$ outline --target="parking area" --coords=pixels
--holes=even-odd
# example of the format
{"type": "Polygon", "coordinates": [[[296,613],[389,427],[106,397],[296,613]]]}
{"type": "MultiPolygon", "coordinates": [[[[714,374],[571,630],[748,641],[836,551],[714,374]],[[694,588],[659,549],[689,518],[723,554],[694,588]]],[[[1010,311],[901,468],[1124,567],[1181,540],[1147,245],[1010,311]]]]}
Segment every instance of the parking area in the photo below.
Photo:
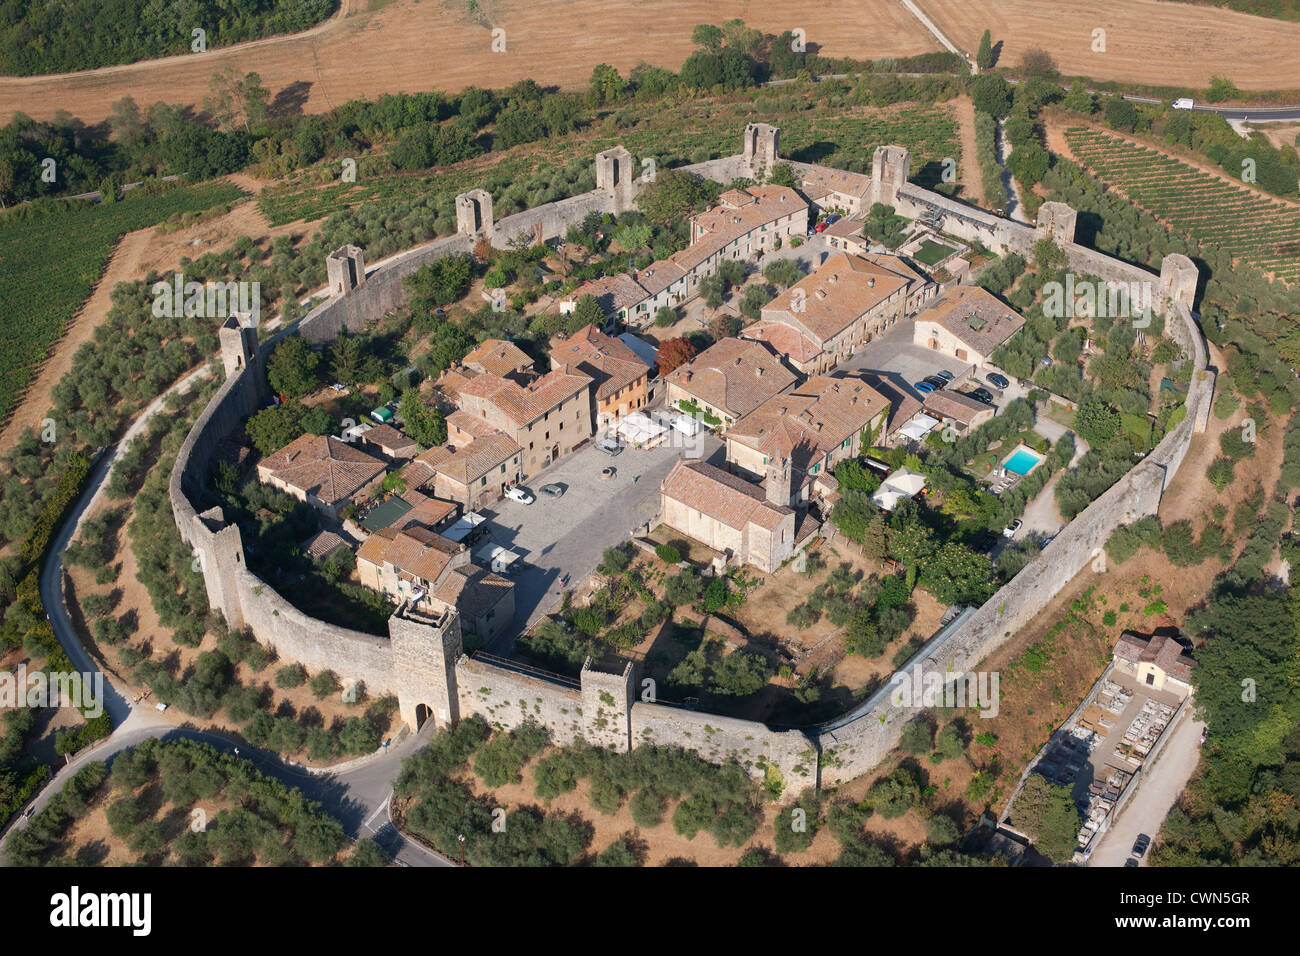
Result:
{"type": "Polygon", "coordinates": [[[560,580],[567,574],[572,585],[594,570],[604,550],[627,539],[631,530],[657,513],[659,484],[680,456],[704,457],[717,463],[723,456],[723,443],[703,428],[695,438],[670,431],[668,441],[650,450],[627,448],[613,458],[597,450],[594,440],[523,483],[537,499],[529,506],[506,498],[479,512],[488,518],[488,538],[520,555],[523,567],[513,575],[516,585],[516,627],[502,636],[493,652],[507,652],[516,635],[552,608],[561,590],[560,580]],[[542,486],[555,483],[564,489],[563,497],[553,498],[541,493],[542,486]],[[604,468],[614,468],[613,477],[601,478],[604,468]]]}
{"type": "MultiPolygon", "coordinates": [[[[970,380],[972,366],[950,356],[913,344],[914,321],[901,320],[858,350],[853,357],[839,366],[842,370],[871,372],[912,397],[922,400],[924,396],[913,387],[916,382],[941,370],[950,371],[955,380],[952,386],[964,391],[976,384],[970,380]]],[[[987,388],[996,395],[996,391],[981,380],[978,384],[987,388]]]]}

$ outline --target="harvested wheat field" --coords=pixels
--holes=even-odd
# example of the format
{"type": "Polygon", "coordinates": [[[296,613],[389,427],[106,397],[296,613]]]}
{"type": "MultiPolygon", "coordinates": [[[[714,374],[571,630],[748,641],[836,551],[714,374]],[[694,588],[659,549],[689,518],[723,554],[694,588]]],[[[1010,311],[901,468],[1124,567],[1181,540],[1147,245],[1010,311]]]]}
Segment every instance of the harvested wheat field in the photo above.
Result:
{"type": "Polygon", "coordinates": [[[258,73],[273,97],[273,111],[323,112],[351,99],[437,88],[455,92],[467,86],[502,87],[528,77],[544,85],[586,86],[594,66],[604,61],[626,72],[642,61],[677,70],[693,48],[689,38],[694,25],[741,17],[751,26],[772,34],[802,26],[824,55],[863,58],[910,55],[938,49],[931,35],[894,0],[859,0],[851,5],[828,0],[773,0],[757,6],[740,0],[668,0],[649,6],[637,0],[482,0],[472,17],[464,0],[395,0],[376,9],[373,0],[344,0],[342,13],[310,31],[186,55],[80,73],[44,77],[0,78],[0,123],[19,110],[43,121],[62,109],[90,124],[106,118],[114,101],[131,94],[142,107],[160,101],[201,106],[212,75],[231,66],[258,73]],[[494,28],[505,30],[505,52],[491,52],[494,28]]]}
{"type": "Polygon", "coordinates": [[[917,0],[920,7],[958,46],[974,53],[984,29],[991,29],[994,44],[1002,42],[999,65],[1017,65],[1026,49],[1041,47],[1051,54],[1064,74],[1154,85],[1208,86],[1211,75],[1228,75],[1242,90],[1300,89],[1300,24],[1257,17],[1229,10],[1158,0],[917,0]],[[1106,52],[1092,52],[1094,29],[1105,29],[1106,52]]]}

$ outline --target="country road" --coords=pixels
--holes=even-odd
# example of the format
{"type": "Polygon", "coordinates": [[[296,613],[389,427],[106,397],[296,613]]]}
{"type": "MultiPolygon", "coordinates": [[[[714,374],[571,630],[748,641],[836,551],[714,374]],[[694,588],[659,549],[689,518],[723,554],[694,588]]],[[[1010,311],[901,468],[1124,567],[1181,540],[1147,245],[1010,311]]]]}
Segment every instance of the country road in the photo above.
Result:
{"type": "MultiPolygon", "coordinates": [[[[91,761],[105,761],[148,738],[173,739],[186,738],[208,743],[225,753],[235,752],[256,764],[262,772],[304,792],[340,821],[350,838],[374,838],[399,864],[409,866],[453,866],[452,861],[404,837],[391,822],[392,782],[400,769],[402,759],[426,744],[433,731],[430,721],[422,731],[391,744],[380,753],[348,762],[338,770],[310,770],[287,763],[276,754],[236,742],[228,736],[185,726],[163,716],[150,704],[136,705],[103,673],[104,706],[115,728],[111,735],[83,751],[61,769],[31,803],[32,812],[40,811],[80,767],[91,761]]],[[[103,674],[75,632],[62,598],[63,554],[83,520],[103,492],[105,481],[121,450],[144,430],[151,418],[163,410],[166,397],[172,392],[185,392],[208,373],[206,365],[188,374],[151,403],[134,421],[118,444],[107,449],[96,463],[85,488],[51,544],[42,565],[39,582],[42,601],[57,638],[77,670],[84,674],[103,674]]],[[[26,825],[26,816],[18,816],[0,838],[0,853],[9,834],[26,825]]]]}

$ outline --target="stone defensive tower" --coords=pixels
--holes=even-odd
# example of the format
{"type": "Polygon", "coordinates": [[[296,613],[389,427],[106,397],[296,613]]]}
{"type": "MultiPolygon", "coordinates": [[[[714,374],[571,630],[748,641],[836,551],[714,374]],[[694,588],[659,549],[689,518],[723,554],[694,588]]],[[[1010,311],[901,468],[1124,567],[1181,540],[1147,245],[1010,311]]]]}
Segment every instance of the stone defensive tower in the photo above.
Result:
{"type": "Polygon", "coordinates": [[[632,155],[623,147],[617,146],[596,155],[596,189],[605,191],[613,200],[613,212],[621,213],[632,209],[635,192],[632,155]]]}
{"type": "Polygon", "coordinates": [[[1035,233],[1035,241],[1050,239],[1063,248],[1074,241],[1077,219],[1077,212],[1067,204],[1056,202],[1046,202],[1041,205],[1038,212],[1035,233]]]}
{"type": "Polygon", "coordinates": [[[237,577],[244,567],[244,550],[238,525],[226,521],[221,507],[214,507],[194,517],[194,526],[190,529],[189,542],[193,550],[193,560],[204,579],[210,606],[221,611],[229,627],[235,629],[243,627],[246,621],[237,585],[237,577]]]}
{"type": "Polygon", "coordinates": [[[388,623],[393,659],[393,684],[398,696],[400,718],[412,728],[417,729],[432,716],[439,727],[454,725],[460,717],[455,665],[463,650],[460,614],[449,606],[437,618],[413,611],[408,602],[403,604],[390,618],[388,623]]]}
{"type": "Polygon", "coordinates": [[[494,226],[492,197],[485,189],[476,189],[457,195],[455,202],[458,234],[471,236],[481,235],[490,240],[493,236],[494,226]]]}
{"type": "Polygon", "coordinates": [[[604,673],[593,669],[589,657],[584,664],[580,676],[584,738],[594,745],[607,747],[623,753],[631,750],[631,721],[630,717],[634,687],[634,665],[630,661],[621,673],[604,673]]]}
{"type": "Polygon", "coordinates": [[[364,258],[364,252],[359,248],[349,244],[341,247],[328,255],[326,262],[329,289],[332,296],[345,295],[366,282],[364,258]]]}
{"type": "Polygon", "coordinates": [[[745,163],[751,177],[760,181],[770,175],[773,167],[779,159],[779,128],[766,124],[749,124],[746,128],[744,136],[744,155],[745,163]]]}
{"type": "Polygon", "coordinates": [[[910,153],[906,148],[898,146],[880,146],[873,153],[872,178],[870,189],[870,204],[880,203],[897,208],[898,192],[907,184],[910,173],[910,153]]]}
{"type": "Polygon", "coordinates": [[[1179,254],[1169,254],[1162,259],[1160,274],[1160,292],[1164,301],[1173,304],[1184,304],[1190,311],[1194,306],[1199,274],[1197,267],[1187,256],[1179,254]]]}
{"type": "Polygon", "coordinates": [[[220,350],[227,380],[257,361],[258,350],[257,330],[251,323],[251,316],[246,313],[232,313],[223,323],[218,331],[220,350]]]}
{"type": "Polygon", "coordinates": [[[788,457],[775,458],[768,464],[765,477],[764,484],[767,500],[775,505],[788,507],[791,503],[792,487],[791,462],[788,457]]]}

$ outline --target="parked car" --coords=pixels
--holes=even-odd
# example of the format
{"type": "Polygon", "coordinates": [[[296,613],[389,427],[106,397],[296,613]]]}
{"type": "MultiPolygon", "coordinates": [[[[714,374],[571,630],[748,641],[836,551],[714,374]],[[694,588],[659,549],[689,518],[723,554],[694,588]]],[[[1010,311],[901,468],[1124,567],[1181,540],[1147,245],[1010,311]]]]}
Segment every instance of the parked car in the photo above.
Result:
{"type": "Polygon", "coordinates": [[[330,387],[334,392],[339,393],[343,392],[347,389],[343,384],[335,382],[330,387]]]}
{"type": "Polygon", "coordinates": [[[825,217],[825,222],[828,226],[832,225],[838,221],[841,217],[838,214],[832,213],[825,217]]]}
{"type": "Polygon", "coordinates": [[[565,490],[562,485],[552,483],[542,486],[540,490],[542,493],[554,498],[558,498],[563,496],[565,490]]]}
{"type": "Polygon", "coordinates": [[[922,380],[931,386],[934,390],[939,390],[945,388],[947,384],[945,380],[937,376],[929,376],[922,380]]]}
{"type": "Polygon", "coordinates": [[[940,370],[935,373],[935,377],[940,379],[949,384],[954,381],[955,377],[952,373],[946,370],[940,370]]]}
{"type": "Polygon", "coordinates": [[[1002,533],[1004,537],[1010,539],[1022,528],[1024,522],[1020,519],[1015,519],[1011,524],[1004,529],[1002,533]]]}
{"type": "Polygon", "coordinates": [[[984,388],[977,388],[969,392],[970,397],[974,398],[978,401],[991,405],[994,404],[994,396],[984,388]]]}
{"type": "Polygon", "coordinates": [[[934,387],[923,381],[913,382],[913,388],[917,391],[923,394],[929,394],[935,391],[934,387]]]}
{"type": "Polygon", "coordinates": [[[616,456],[622,452],[624,448],[623,444],[617,437],[610,436],[601,439],[596,443],[596,447],[599,451],[612,457],[616,456]]]}
{"type": "Polygon", "coordinates": [[[1135,867],[1139,866],[1139,862],[1136,858],[1130,857],[1125,860],[1124,867],[1135,867]]]}
{"type": "Polygon", "coordinates": [[[506,497],[510,499],[526,505],[530,505],[535,501],[535,497],[522,486],[512,486],[506,490],[506,497]]]}
{"type": "Polygon", "coordinates": [[[1002,389],[1008,388],[1010,384],[1009,380],[1004,376],[1000,374],[991,372],[986,375],[986,380],[995,387],[1002,389]]]}
{"type": "Polygon", "coordinates": [[[814,233],[823,233],[828,226],[828,222],[823,221],[816,224],[814,228],[814,233]]]}
{"type": "Polygon", "coordinates": [[[1145,834],[1139,834],[1132,848],[1132,854],[1134,858],[1139,859],[1144,856],[1150,844],[1150,838],[1145,834]]]}

